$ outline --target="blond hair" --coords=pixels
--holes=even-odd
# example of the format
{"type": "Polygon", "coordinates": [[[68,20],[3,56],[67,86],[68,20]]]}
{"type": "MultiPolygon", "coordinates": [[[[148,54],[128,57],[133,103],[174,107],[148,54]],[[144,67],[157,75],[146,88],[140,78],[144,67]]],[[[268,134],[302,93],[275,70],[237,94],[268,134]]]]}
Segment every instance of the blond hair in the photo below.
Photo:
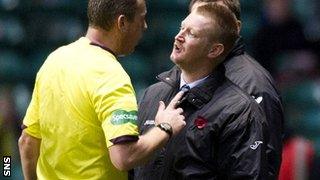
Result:
{"type": "Polygon", "coordinates": [[[226,7],[222,5],[215,3],[209,3],[198,7],[195,12],[205,17],[209,17],[213,22],[214,26],[214,32],[212,32],[212,39],[217,42],[223,44],[225,49],[223,54],[226,55],[233,47],[238,37],[237,22],[237,20],[234,14],[226,7]]]}

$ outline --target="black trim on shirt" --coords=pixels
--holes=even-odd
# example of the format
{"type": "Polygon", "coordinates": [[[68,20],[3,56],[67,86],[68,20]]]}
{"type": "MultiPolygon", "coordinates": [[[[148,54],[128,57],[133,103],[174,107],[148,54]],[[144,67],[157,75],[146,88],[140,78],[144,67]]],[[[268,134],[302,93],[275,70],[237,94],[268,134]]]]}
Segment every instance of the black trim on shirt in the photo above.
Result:
{"type": "Polygon", "coordinates": [[[114,144],[120,144],[125,143],[138,141],[139,137],[136,135],[123,135],[125,136],[120,136],[116,138],[109,140],[114,144]]]}
{"type": "Polygon", "coordinates": [[[107,51],[113,55],[113,56],[117,57],[115,53],[109,48],[93,42],[90,42],[90,46],[91,45],[97,46],[107,51]]]}
{"type": "Polygon", "coordinates": [[[21,130],[23,130],[27,128],[27,126],[23,124],[20,126],[21,130]]]}

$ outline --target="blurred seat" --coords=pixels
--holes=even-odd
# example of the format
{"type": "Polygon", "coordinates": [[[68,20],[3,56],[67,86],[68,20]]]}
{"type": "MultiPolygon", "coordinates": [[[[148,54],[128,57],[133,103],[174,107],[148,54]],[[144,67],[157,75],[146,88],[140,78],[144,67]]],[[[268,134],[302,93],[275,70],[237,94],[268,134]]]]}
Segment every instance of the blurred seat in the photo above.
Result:
{"type": "Polygon", "coordinates": [[[294,0],[292,4],[293,7],[293,11],[296,16],[300,21],[302,23],[306,23],[309,19],[311,17],[314,15],[315,11],[317,11],[318,10],[314,9],[313,1],[307,0],[294,0]]]}
{"type": "Polygon", "coordinates": [[[315,154],[315,150],[312,142],[303,137],[292,137],[288,139],[285,141],[282,154],[282,162],[281,166],[278,180],[305,180],[309,179],[310,174],[312,167],[312,163],[315,157],[314,154],[315,154]]]}
{"type": "Polygon", "coordinates": [[[150,29],[153,33],[152,35],[154,40],[158,43],[162,44],[162,46],[166,46],[165,44],[169,43],[173,43],[175,37],[179,31],[182,22],[186,16],[187,15],[182,12],[168,12],[164,14],[157,14],[159,15],[153,17],[150,21],[150,26],[149,24],[150,29]]]}
{"type": "Polygon", "coordinates": [[[6,11],[8,11],[13,10],[19,6],[20,2],[20,0],[0,0],[0,9],[2,9],[6,11]]]}
{"type": "Polygon", "coordinates": [[[21,22],[19,18],[15,16],[9,15],[3,15],[1,16],[0,17],[0,42],[2,42],[11,45],[17,45],[23,41],[26,35],[25,32],[26,34],[24,27],[21,22]]]}
{"type": "Polygon", "coordinates": [[[288,87],[282,91],[283,97],[283,103],[285,110],[285,114],[287,125],[292,129],[293,129],[296,134],[301,135],[311,140],[315,143],[316,152],[320,152],[320,136],[319,132],[320,126],[320,81],[312,81],[308,81],[302,82],[292,86],[288,87]]]}
{"type": "Polygon", "coordinates": [[[301,129],[301,134],[304,135],[314,142],[315,146],[316,151],[317,150],[319,156],[320,154],[320,109],[319,107],[317,108],[311,109],[305,112],[304,111],[303,121],[303,125],[301,129]],[[305,131],[302,131],[303,130],[305,131]]]}
{"type": "Polygon", "coordinates": [[[54,46],[58,46],[62,43],[66,44],[76,39],[82,35],[85,30],[84,26],[81,20],[74,16],[68,16],[68,13],[61,12],[58,14],[53,14],[50,12],[45,13],[40,11],[41,12],[34,12],[30,13],[26,16],[26,20],[28,24],[27,29],[29,35],[27,40],[36,44],[48,44],[54,46]]]}
{"type": "Polygon", "coordinates": [[[25,70],[22,63],[21,58],[16,52],[9,50],[5,49],[1,49],[0,52],[0,76],[1,82],[13,82],[20,81],[24,75],[25,70]]]}
{"type": "Polygon", "coordinates": [[[52,49],[43,47],[32,51],[24,63],[29,70],[29,75],[32,77],[30,78],[35,77],[36,74],[46,59],[49,54],[54,50],[52,49]]]}
{"type": "Polygon", "coordinates": [[[152,70],[152,68],[148,62],[148,58],[141,54],[137,53],[134,53],[130,55],[122,58],[118,61],[122,64],[123,67],[130,76],[132,81],[135,82],[139,81],[144,82],[148,82],[148,81],[150,77],[148,76],[146,76],[146,74],[150,74],[152,70]]]}
{"type": "Polygon", "coordinates": [[[282,91],[284,100],[284,102],[291,103],[288,105],[293,105],[298,107],[299,109],[304,110],[312,109],[316,107],[320,107],[320,96],[319,92],[320,84],[316,81],[308,80],[310,81],[304,81],[296,84],[287,88],[282,91]]]}
{"type": "MultiPolygon", "coordinates": [[[[252,41],[253,37],[257,32],[260,26],[260,23],[261,17],[255,13],[242,13],[241,20],[242,24],[241,29],[241,34],[246,41],[248,42],[252,41]]],[[[247,43],[247,45],[250,45],[252,43],[247,43]]]]}
{"type": "Polygon", "coordinates": [[[151,83],[152,76],[149,75],[153,73],[152,72],[153,68],[149,61],[153,60],[141,54],[137,53],[134,53],[130,55],[119,59],[119,61],[123,67],[129,75],[137,96],[137,99],[139,99],[144,91],[151,83]]]}
{"type": "Polygon", "coordinates": [[[262,1],[252,0],[240,0],[241,8],[242,13],[240,14],[245,14],[249,12],[253,13],[257,13],[257,14],[261,12],[262,5],[262,1]]]}

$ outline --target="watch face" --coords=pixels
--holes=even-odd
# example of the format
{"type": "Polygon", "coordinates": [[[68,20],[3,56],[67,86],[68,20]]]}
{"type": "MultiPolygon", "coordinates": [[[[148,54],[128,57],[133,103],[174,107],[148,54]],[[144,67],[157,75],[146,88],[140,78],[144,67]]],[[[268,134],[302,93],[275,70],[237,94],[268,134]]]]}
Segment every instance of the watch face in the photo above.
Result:
{"type": "Polygon", "coordinates": [[[170,138],[172,136],[173,132],[171,125],[168,123],[161,123],[156,126],[158,127],[162,130],[169,134],[170,138]]]}
{"type": "Polygon", "coordinates": [[[169,130],[171,129],[171,126],[170,125],[166,123],[162,123],[161,125],[164,129],[169,130]]]}

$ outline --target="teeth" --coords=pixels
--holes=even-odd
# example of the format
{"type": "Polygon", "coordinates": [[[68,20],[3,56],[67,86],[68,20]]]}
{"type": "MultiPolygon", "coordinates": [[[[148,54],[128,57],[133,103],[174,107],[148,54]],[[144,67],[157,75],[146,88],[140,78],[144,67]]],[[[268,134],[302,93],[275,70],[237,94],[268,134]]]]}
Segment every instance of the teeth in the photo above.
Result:
{"type": "Polygon", "coordinates": [[[181,48],[177,45],[175,45],[175,49],[179,50],[181,48]]]}

